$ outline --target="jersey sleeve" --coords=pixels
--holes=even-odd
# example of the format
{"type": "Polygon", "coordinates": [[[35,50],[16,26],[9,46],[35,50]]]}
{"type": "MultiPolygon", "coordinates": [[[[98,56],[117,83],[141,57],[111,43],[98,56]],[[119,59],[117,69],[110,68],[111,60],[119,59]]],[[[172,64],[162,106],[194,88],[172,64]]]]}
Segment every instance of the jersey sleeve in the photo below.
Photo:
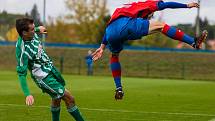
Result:
{"type": "Polygon", "coordinates": [[[158,5],[158,9],[161,10],[163,10],[167,8],[173,8],[171,9],[180,8],[188,8],[187,4],[184,4],[176,2],[167,2],[159,1],[157,5],[158,5]]]}
{"type": "Polygon", "coordinates": [[[106,33],[103,37],[102,44],[107,45],[108,43],[107,39],[106,38],[106,33]]]}
{"type": "Polygon", "coordinates": [[[40,31],[39,27],[35,27],[34,31],[36,32],[40,32],[40,31]]]}
{"type": "Polygon", "coordinates": [[[26,53],[24,45],[20,45],[23,47],[17,47],[16,49],[16,53],[17,67],[16,68],[18,75],[26,76],[27,74],[28,61],[29,59],[27,55],[27,51],[26,53]]]}
{"type": "Polygon", "coordinates": [[[30,92],[27,84],[26,77],[27,76],[19,75],[18,74],[20,84],[23,92],[25,96],[29,96],[30,94],[30,92]]]}
{"type": "Polygon", "coordinates": [[[20,83],[22,90],[23,91],[25,96],[31,95],[30,94],[27,84],[26,78],[28,66],[28,62],[29,58],[27,54],[27,52],[25,52],[24,45],[25,44],[20,41],[22,40],[18,40],[16,47],[16,55],[17,65],[16,69],[20,83]]]}

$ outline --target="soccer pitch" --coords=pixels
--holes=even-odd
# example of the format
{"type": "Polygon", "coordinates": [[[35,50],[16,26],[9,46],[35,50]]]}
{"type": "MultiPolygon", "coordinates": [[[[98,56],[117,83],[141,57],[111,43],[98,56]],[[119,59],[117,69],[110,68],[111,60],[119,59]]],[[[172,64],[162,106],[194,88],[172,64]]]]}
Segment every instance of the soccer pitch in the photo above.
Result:
{"type": "MultiPolygon", "coordinates": [[[[123,77],[123,81],[125,96],[122,101],[115,101],[114,96],[114,84],[111,77],[91,76],[93,77],[83,76],[64,75],[64,77],[67,81],[66,87],[70,90],[75,97],[76,103],[79,107],[84,117],[89,121],[215,121],[215,82],[198,81],[180,80],[158,79],[131,78],[123,77]]],[[[25,99],[21,91],[18,79],[15,72],[11,72],[1,71],[0,74],[0,121],[51,121],[51,115],[49,107],[50,103],[50,99],[48,95],[42,93],[30,79],[28,83],[31,93],[35,96],[35,105],[31,107],[24,106],[25,99]]],[[[73,120],[65,110],[65,106],[62,102],[61,115],[61,121],[68,121],[73,120]]]]}

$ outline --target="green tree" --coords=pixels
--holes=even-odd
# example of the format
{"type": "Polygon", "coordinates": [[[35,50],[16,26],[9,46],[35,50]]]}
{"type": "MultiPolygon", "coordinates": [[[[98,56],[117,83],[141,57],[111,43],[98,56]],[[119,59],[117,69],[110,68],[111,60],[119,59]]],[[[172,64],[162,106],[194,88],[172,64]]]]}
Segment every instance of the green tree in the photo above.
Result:
{"type": "MultiPolygon", "coordinates": [[[[42,24],[41,20],[40,19],[40,15],[38,11],[37,5],[35,3],[30,13],[30,18],[31,16],[34,20],[35,25],[38,26],[42,24]]],[[[27,15],[27,14],[26,13],[26,15],[27,15]]]]}
{"type": "Polygon", "coordinates": [[[15,25],[15,20],[18,18],[24,17],[24,15],[18,14],[13,14],[9,13],[6,11],[2,11],[2,13],[0,13],[0,36],[4,37],[2,38],[7,38],[8,40],[6,33],[7,35],[8,30],[12,29],[15,25]]]}
{"type": "Polygon", "coordinates": [[[48,34],[47,41],[51,42],[55,42],[72,43],[80,43],[77,39],[74,33],[75,33],[73,28],[74,28],[74,25],[73,24],[69,24],[64,22],[66,20],[62,19],[64,18],[58,17],[56,21],[54,23],[51,19],[50,21],[47,25],[48,34]]]}
{"type": "Polygon", "coordinates": [[[107,0],[66,0],[66,4],[67,8],[71,11],[69,15],[66,16],[67,20],[74,24],[74,26],[75,32],[79,40],[81,40],[81,43],[96,43],[102,39],[102,36],[104,32],[104,29],[109,18],[108,13],[107,6],[106,8],[107,0]]]}

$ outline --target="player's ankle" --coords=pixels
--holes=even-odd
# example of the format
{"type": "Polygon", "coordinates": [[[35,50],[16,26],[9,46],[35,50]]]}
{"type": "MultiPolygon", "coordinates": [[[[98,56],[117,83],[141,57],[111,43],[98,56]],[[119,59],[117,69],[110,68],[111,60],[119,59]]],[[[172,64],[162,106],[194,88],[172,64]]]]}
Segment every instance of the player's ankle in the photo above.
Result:
{"type": "Polygon", "coordinates": [[[118,87],[115,89],[118,91],[122,91],[122,86],[118,87]]]}
{"type": "Polygon", "coordinates": [[[197,41],[197,37],[194,38],[194,43],[190,45],[194,48],[197,49],[199,49],[197,43],[198,45],[197,41]]]}

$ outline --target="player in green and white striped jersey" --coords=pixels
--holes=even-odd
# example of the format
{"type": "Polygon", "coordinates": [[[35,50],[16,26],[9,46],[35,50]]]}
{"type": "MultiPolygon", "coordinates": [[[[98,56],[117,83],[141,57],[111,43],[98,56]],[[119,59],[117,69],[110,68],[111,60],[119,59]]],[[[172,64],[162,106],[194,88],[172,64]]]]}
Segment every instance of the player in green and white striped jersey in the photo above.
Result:
{"type": "Polygon", "coordinates": [[[51,96],[52,100],[51,104],[52,120],[55,121],[59,121],[60,119],[60,105],[61,99],[65,101],[68,111],[75,119],[77,121],[84,121],[83,117],[82,116],[74,102],[74,97],[72,96],[71,95],[69,91],[65,89],[65,82],[59,71],[53,66],[53,62],[52,61],[43,49],[42,44],[39,37],[36,32],[41,33],[46,33],[46,31],[45,27],[41,26],[37,27],[34,26],[34,22],[32,19],[28,18],[22,18],[16,20],[16,27],[18,34],[19,32],[19,37],[17,41],[16,46],[17,71],[22,90],[23,90],[24,94],[26,97],[26,105],[31,106],[29,105],[33,105],[34,101],[34,97],[31,95],[27,85],[26,78],[28,68],[29,70],[32,78],[37,85],[43,92],[47,93],[51,96]]]}

